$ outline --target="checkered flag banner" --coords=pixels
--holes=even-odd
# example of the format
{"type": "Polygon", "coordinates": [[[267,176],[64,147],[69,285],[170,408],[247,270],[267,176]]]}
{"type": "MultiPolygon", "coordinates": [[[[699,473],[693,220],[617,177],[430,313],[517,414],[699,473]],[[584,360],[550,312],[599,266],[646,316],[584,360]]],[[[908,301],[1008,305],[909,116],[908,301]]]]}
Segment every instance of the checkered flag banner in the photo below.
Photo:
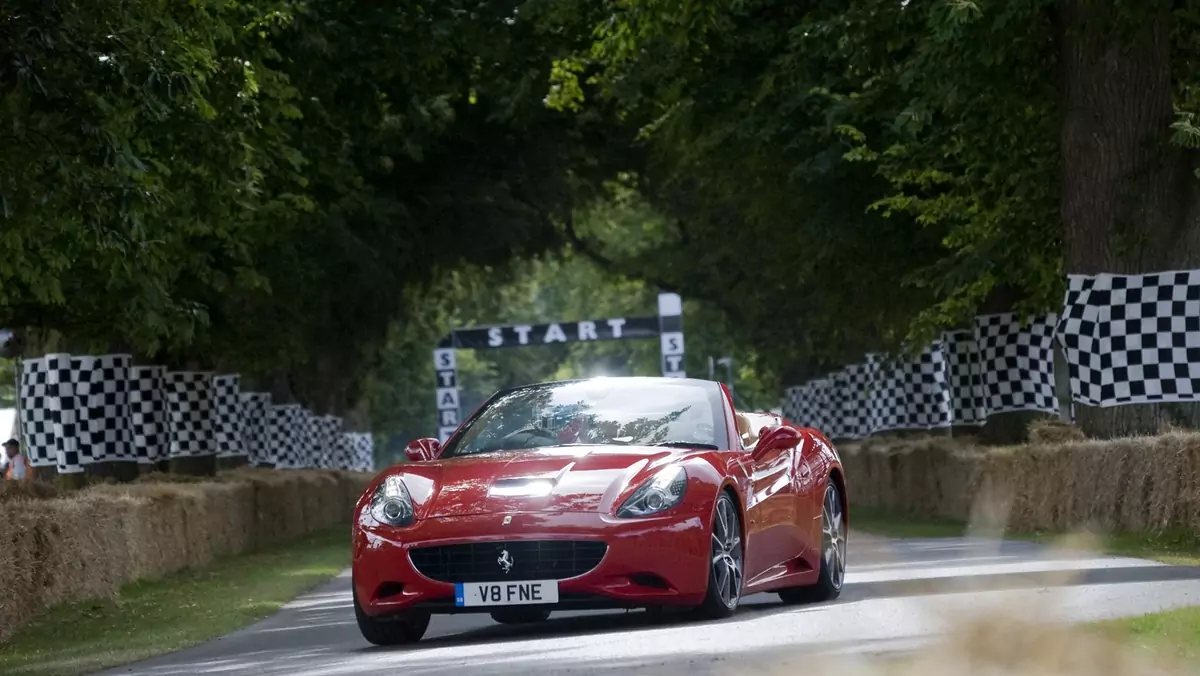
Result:
{"type": "Polygon", "coordinates": [[[374,460],[373,437],[368,433],[346,433],[350,443],[352,455],[350,469],[354,471],[367,472],[374,471],[374,460]]]}
{"type": "Polygon", "coordinates": [[[868,406],[871,383],[871,373],[865,364],[856,364],[848,366],[834,376],[841,393],[842,438],[859,439],[869,436],[871,432],[868,406]]]}
{"type": "Polygon", "coordinates": [[[212,380],[213,418],[214,439],[218,457],[225,458],[243,457],[247,455],[243,440],[243,419],[242,402],[240,394],[240,376],[235,374],[216,375],[212,380]]]}
{"type": "Polygon", "coordinates": [[[212,455],[216,453],[213,419],[212,374],[208,372],[167,372],[165,379],[167,408],[170,427],[169,457],[174,458],[212,455]]]}
{"type": "Polygon", "coordinates": [[[162,366],[135,366],[130,369],[130,381],[129,399],[133,447],[139,464],[153,464],[167,457],[169,445],[169,423],[166,407],[165,379],[166,368],[162,366]]]}
{"type": "Polygon", "coordinates": [[[807,382],[806,384],[790,388],[786,392],[786,397],[782,406],[785,417],[792,421],[799,426],[816,427],[819,423],[811,385],[807,382]]]}
{"type": "Polygon", "coordinates": [[[1200,269],[1133,275],[1102,274],[1093,276],[1069,275],[1063,313],[1057,327],[1057,337],[1068,366],[1071,396],[1075,402],[1101,407],[1160,402],[1188,402],[1200,399],[1200,269]]]}
{"type": "Polygon", "coordinates": [[[102,355],[98,356],[72,356],[72,368],[75,393],[76,416],[79,427],[79,448],[81,461],[84,465],[107,462],[137,462],[137,457],[133,442],[132,419],[129,398],[130,371],[133,358],[129,355],[102,355]]]}
{"type": "Polygon", "coordinates": [[[242,440],[250,465],[274,465],[273,458],[268,448],[269,440],[268,430],[269,422],[268,411],[272,398],[270,393],[250,392],[241,392],[240,396],[242,411],[242,440]]]}
{"type": "Polygon", "coordinates": [[[867,367],[872,376],[872,387],[868,400],[868,410],[870,417],[870,428],[872,433],[896,430],[907,429],[909,416],[906,393],[907,376],[903,364],[883,354],[867,354],[867,367]]]}
{"type": "Polygon", "coordinates": [[[316,416],[298,404],[273,405],[270,393],[240,392],[240,375],[169,371],[163,366],[133,366],[131,355],[88,355],[52,354],[23,361],[20,376],[20,432],[32,467],[55,466],[59,473],[79,473],[89,464],[104,462],[136,462],[149,465],[168,458],[214,455],[221,457],[247,456],[254,464],[287,468],[345,468],[366,471],[373,467],[373,438],[368,434],[344,433],[342,418],[330,415],[316,416]]]}
{"type": "Polygon", "coordinates": [[[952,408],[953,424],[963,426],[976,426],[985,424],[987,419],[987,401],[979,350],[974,333],[970,331],[951,331],[943,334],[952,408]]]}
{"type": "Polygon", "coordinates": [[[814,427],[820,430],[828,432],[833,423],[833,410],[835,394],[832,390],[832,384],[828,378],[819,378],[809,382],[809,393],[813,403],[814,421],[814,427]]]}
{"type": "Polygon", "coordinates": [[[79,450],[79,427],[77,421],[77,404],[75,392],[75,378],[71,354],[54,354],[46,356],[49,382],[55,394],[49,399],[49,403],[56,450],[56,468],[58,473],[63,474],[81,473],[84,469],[79,450]]]}
{"type": "Polygon", "coordinates": [[[975,338],[978,346],[985,390],[987,415],[1019,411],[1037,411],[1059,414],[1059,406],[1055,395],[1054,378],[1053,339],[1057,318],[1055,314],[1032,318],[1024,326],[1016,313],[1002,313],[975,317],[975,338]]]}
{"type": "Polygon", "coordinates": [[[342,418],[330,415],[326,415],[317,419],[320,433],[320,450],[319,467],[327,469],[340,467],[337,461],[336,439],[341,435],[343,424],[342,418]]]}
{"type": "Polygon", "coordinates": [[[50,354],[43,357],[24,361],[21,379],[21,425],[26,447],[26,453],[31,465],[37,467],[55,466],[58,473],[69,474],[83,472],[83,460],[79,452],[81,431],[77,421],[78,407],[75,384],[77,378],[71,354],[50,354]]]}
{"type": "Polygon", "coordinates": [[[845,371],[841,370],[829,374],[821,381],[826,383],[824,393],[824,405],[827,411],[826,419],[827,429],[826,434],[831,438],[845,438],[849,431],[849,426],[846,415],[849,396],[845,371]]]}
{"type": "Polygon", "coordinates": [[[135,461],[129,401],[129,388],[131,357],[127,355],[75,356],[67,354],[52,354],[25,361],[22,378],[22,430],[27,440],[29,460],[34,467],[55,465],[59,474],[81,473],[85,465],[101,462],[135,461]]]}
{"type": "Polygon", "coordinates": [[[860,439],[882,431],[943,428],[952,425],[953,411],[948,361],[944,342],[937,339],[910,360],[868,353],[866,363],[850,365],[828,375],[788,389],[782,405],[786,417],[799,425],[813,427],[836,439],[860,439]]]}
{"type": "Polygon", "coordinates": [[[299,468],[315,468],[318,455],[317,427],[313,414],[309,409],[301,407],[297,424],[297,445],[299,468]]]}
{"type": "Polygon", "coordinates": [[[909,429],[933,429],[949,427],[952,423],[951,395],[945,357],[945,344],[940,340],[935,340],[913,359],[904,364],[904,392],[907,408],[907,425],[909,429]]]}
{"type": "Polygon", "coordinates": [[[57,380],[51,384],[50,365],[53,355],[39,358],[24,360],[21,365],[20,392],[20,420],[25,453],[32,467],[45,467],[57,465],[57,449],[54,425],[55,421],[50,401],[58,396],[57,380]]]}
{"type": "Polygon", "coordinates": [[[325,438],[326,426],[322,416],[320,416],[310,411],[309,428],[309,432],[312,448],[312,453],[310,463],[310,467],[315,468],[324,468],[327,462],[327,457],[328,449],[325,438]]]}
{"type": "Polygon", "coordinates": [[[297,404],[271,405],[268,411],[268,422],[267,431],[269,460],[264,461],[279,468],[295,469],[300,467],[299,444],[301,417],[301,407],[297,404]]]}
{"type": "Polygon", "coordinates": [[[353,462],[353,457],[352,444],[348,433],[340,430],[334,436],[333,464],[335,468],[344,470],[352,468],[353,462]]]}

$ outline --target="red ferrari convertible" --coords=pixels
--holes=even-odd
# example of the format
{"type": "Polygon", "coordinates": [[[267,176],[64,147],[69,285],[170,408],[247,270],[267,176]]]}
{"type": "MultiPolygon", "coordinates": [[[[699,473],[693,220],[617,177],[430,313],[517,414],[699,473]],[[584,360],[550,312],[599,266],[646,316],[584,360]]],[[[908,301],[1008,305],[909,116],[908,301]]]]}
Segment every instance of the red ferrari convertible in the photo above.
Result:
{"type": "Polygon", "coordinates": [[[353,599],[358,626],[367,641],[382,646],[420,641],[433,613],[487,612],[500,623],[544,621],[553,610],[692,608],[702,617],[719,618],[733,614],[744,594],[771,591],[789,603],[835,599],[844,582],[848,507],[845,478],[837,451],[819,431],[790,424],[769,413],[738,413],[724,384],[703,380],[668,378],[600,378],[516,387],[494,394],[441,445],[434,439],[415,440],[405,449],[410,461],[382,471],[357,502],[353,532],[353,599]]]}

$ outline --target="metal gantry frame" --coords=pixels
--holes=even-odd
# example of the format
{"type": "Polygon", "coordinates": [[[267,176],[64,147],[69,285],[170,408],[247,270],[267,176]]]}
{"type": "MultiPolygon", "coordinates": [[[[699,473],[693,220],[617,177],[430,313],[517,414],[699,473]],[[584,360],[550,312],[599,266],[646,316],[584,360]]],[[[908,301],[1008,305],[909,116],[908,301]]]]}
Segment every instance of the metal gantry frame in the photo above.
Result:
{"type": "Polygon", "coordinates": [[[500,349],[566,343],[659,338],[662,376],[686,378],[684,363],[685,348],[682,321],[682,299],[677,293],[660,293],[657,300],[658,312],[657,316],[613,318],[540,324],[520,324],[477,327],[455,330],[442,339],[432,353],[437,381],[436,389],[438,438],[443,444],[461,423],[461,409],[456,352],[461,349],[500,349]]]}

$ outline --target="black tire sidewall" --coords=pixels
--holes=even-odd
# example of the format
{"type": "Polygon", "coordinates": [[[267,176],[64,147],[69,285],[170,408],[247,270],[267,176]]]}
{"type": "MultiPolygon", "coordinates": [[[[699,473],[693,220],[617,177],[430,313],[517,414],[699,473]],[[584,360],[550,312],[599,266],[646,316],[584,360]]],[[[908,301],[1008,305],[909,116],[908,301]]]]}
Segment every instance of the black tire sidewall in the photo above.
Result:
{"type": "Polygon", "coordinates": [[[364,639],[370,643],[383,647],[401,646],[419,642],[426,632],[431,618],[429,613],[416,612],[411,616],[395,622],[381,622],[366,614],[359,603],[352,581],[352,597],[356,623],[364,639]]]}

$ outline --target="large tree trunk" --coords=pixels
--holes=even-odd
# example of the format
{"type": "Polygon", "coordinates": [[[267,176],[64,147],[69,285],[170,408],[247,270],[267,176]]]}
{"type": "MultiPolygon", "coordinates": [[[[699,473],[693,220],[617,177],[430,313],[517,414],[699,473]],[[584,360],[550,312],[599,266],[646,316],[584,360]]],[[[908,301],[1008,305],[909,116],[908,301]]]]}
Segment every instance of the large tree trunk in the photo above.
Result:
{"type": "MultiPolygon", "coordinates": [[[[1200,183],[1193,172],[1197,168],[1195,153],[1169,144],[1173,114],[1171,46],[1171,2],[1147,0],[1143,8],[1128,10],[1138,18],[1120,15],[1111,0],[1064,0],[1060,3],[1062,90],[1061,153],[1061,203],[1068,273],[1083,274],[1109,273],[1130,274],[1200,268],[1200,229],[1197,224],[1200,183]]],[[[1193,426],[1200,418],[1200,406],[1194,404],[1132,405],[1101,409],[1076,404],[1077,421],[1089,436],[1104,437],[1158,433],[1168,424],[1193,426]]]]}

